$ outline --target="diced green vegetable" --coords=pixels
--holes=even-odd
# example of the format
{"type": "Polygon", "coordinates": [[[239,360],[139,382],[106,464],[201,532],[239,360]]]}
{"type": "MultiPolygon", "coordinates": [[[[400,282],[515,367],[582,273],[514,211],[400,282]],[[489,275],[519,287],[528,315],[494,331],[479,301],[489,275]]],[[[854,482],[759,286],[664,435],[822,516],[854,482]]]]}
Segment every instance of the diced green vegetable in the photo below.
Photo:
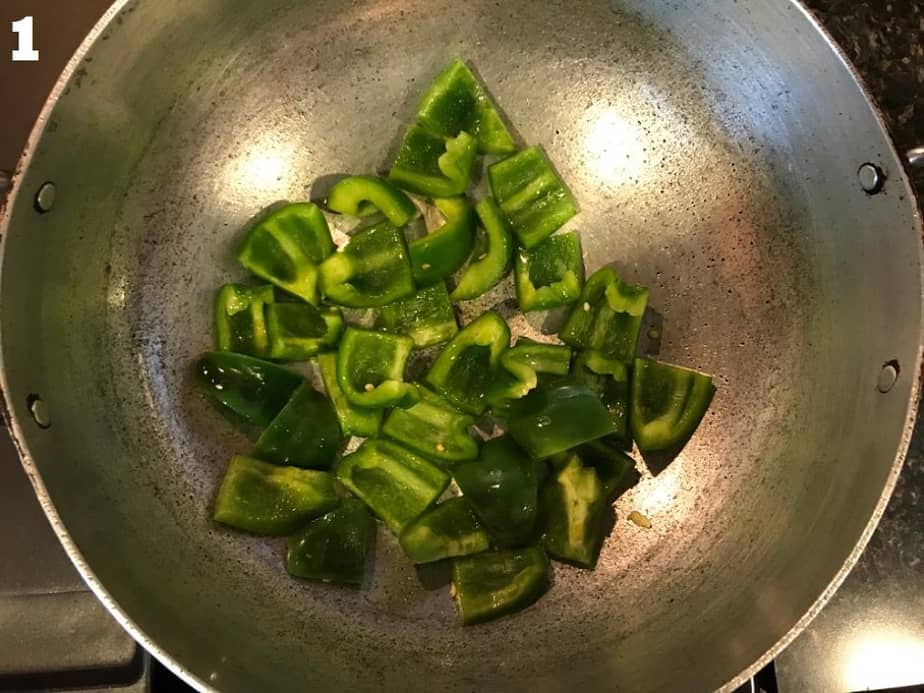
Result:
{"type": "Polygon", "coordinates": [[[403,334],[412,338],[415,347],[422,348],[445,342],[457,334],[459,330],[455,313],[444,282],[439,282],[416,292],[415,294],[382,307],[379,312],[382,327],[388,332],[403,334]]]}
{"type": "Polygon", "coordinates": [[[369,506],[397,536],[401,531],[438,499],[449,483],[449,475],[431,462],[393,443],[382,440],[367,440],[356,452],[343,458],[336,467],[336,475],[340,482],[369,506]]]}
{"type": "Polygon", "coordinates": [[[540,512],[543,545],[550,556],[586,568],[594,568],[606,534],[605,522],[608,505],[604,486],[594,470],[583,466],[578,456],[572,455],[564,466],[556,471],[544,484],[541,494],[541,508],[540,512]]]}
{"type": "Polygon", "coordinates": [[[244,456],[234,456],[219,489],[215,503],[214,519],[223,524],[254,534],[276,536],[289,534],[309,520],[323,514],[337,505],[339,501],[335,489],[333,476],[327,472],[280,466],[244,456]]]}
{"type": "Polygon", "coordinates": [[[414,280],[418,286],[426,286],[443,280],[461,267],[469,256],[473,247],[475,235],[475,214],[471,206],[463,197],[457,198],[438,198],[433,202],[445,218],[445,222],[441,227],[430,233],[409,243],[408,247],[414,280]]]}
{"type": "Polygon", "coordinates": [[[615,435],[621,440],[627,443],[631,440],[629,424],[630,368],[626,363],[610,358],[597,351],[585,351],[580,354],[573,364],[572,375],[574,380],[587,386],[597,394],[608,411],[616,428],[615,435]]]}
{"type": "Polygon", "coordinates": [[[364,217],[381,212],[392,225],[399,228],[404,226],[417,216],[419,212],[414,204],[406,194],[387,181],[373,176],[353,176],[341,180],[332,187],[328,195],[327,206],[331,211],[352,216],[364,217]]]}
{"type": "Polygon", "coordinates": [[[400,536],[400,543],[407,555],[416,563],[421,564],[449,558],[474,554],[488,550],[490,543],[489,535],[481,526],[464,500],[457,497],[445,501],[432,507],[405,527],[400,536]]]}
{"type": "Polygon", "coordinates": [[[378,435],[380,429],[383,413],[383,409],[370,409],[352,406],[340,388],[337,378],[337,354],[330,353],[318,355],[317,359],[323,382],[328,395],[332,402],[343,434],[364,437],[370,437],[378,435]]]}
{"type": "Polygon", "coordinates": [[[461,132],[455,137],[443,137],[415,125],[410,127],[388,176],[390,182],[408,191],[432,197],[451,197],[462,195],[466,190],[477,153],[477,142],[469,133],[461,132]]]}
{"type": "Polygon", "coordinates": [[[527,248],[533,248],[557,230],[578,212],[576,203],[555,172],[544,152],[536,146],[522,150],[488,167],[488,175],[492,194],[505,214],[521,245],[527,248]]]}
{"type": "Polygon", "coordinates": [[[319,311],[309,304],[283,303],[275,303],[266,306],[266,321],[269,340],[269,357],[276,359],[294,361],[306,360],[319,353],[336,347],[342,333],[344,325],[343,317],[340,309],[333,307],[325,307],[319,311]],[[317,323],[316,318],[320,319],[321,325],[317,323]]]}
{"type": "Polygon", "coordinates": [[[361,501],[347,497],[339,506],[311,522],[301,530],[289,538],[287,546],[286,566],[289,573],[298,578],[350,585],[361,585],[364,576],[366,557],[371,536],[375,529],[374,521],[361,501]]]}
{"type": "Polygon", "coordinates": [[[235,284],[225,284],[218,292],[215,305],[215,345],[217,351],[226,351],[247,354],[258,357],[266,357],[268,353],[268,340],[264,309],[268,304],[272,305],[274,300],[273,286],[248,287],[235,284]]]}
{"type": "Polygon", "coordinates": [[[485,231],[486,247],[480,248],[477,243],[473,254],[474,260],[465,271],[451,295],[453,300],[469,300],[477,298],[496,285],[508,271],[513,251],[513,240],[508,222],[494,200],[488,197],[476,205],[476,212],[485,231]]]}
{"type": "Polygon", "coordinates": [[[580,446],[576,451],[584,464],[594,468],[603,485],[608,503],[612,503],[620,496],[639,482],[641,474],[636,470],[634,460],[621,450],[622,441],[610,437],[605,437],[580,446]]]}
{"type": "Polygon", "coordinates": [[[408,396],[411,386],[404,382],[404,373],[407,360],[413,348],[413,339],[402,335],[392,335],[348,326],[342,338],[337,358],[337,380],[341,390],[353,406],[371,408],[382,408],[396,405],[408,396]]]}
{"type": "Polygon", "coordinates": [[[535,602],[547,590],[549,579],[549,562],[544,550],[538,546],[519,549],[485,552],[453,560],[453,581],[456,599],[464,626],[480,623],[521,610],[535,602]]]}
{"type": "Polygon", "coordinates": [[[477,458],[479,447],[468,431],[474,424],[474,418],[458,411],[442,398],[418,385],[417,390],[419,398],[413,405],[405,409],[397,407],[388,414],[382,429],[383,434],[410,449],[428,458],[448,463],[477,458]]]}
{"type": "Polygon", "coordinates": [[[501,410],[505,410],[510,400],[522,398],[538,385],[540,374],[564,375],[568,373],[571,359],[571,349],[565,346],[539,343],[522,337],[514,347],[505,352],[501,358],[501,367],[494,380],[489,395],[489,401],[496,414],[501,410]]]}
{"type": "Polygon", "coordinates": [[[552,236],[539,243],[531,249],[520,248],[516,254],[515,269],[515,281],[518,304],[524,312],[549,309],[573,303],[579,298],[584,278],[584,271],[581,247],[577,234],[570,232],[552,236]]]}
{"type": "Polygon", "coordinates": [[[251,454],[256,458],[282,465],[325,469],[330,467],[337,455],[342,439],[339,423],[330,400],[315,390],[306,382],[295,391],[290,400],[268,427],[261,433],[251,454]]]}
{"type": "Polygon", "coordinates": [[[538,373],[563,376],[569,373],[572,356],[572,351],[568,346],[562,345],[537,342],[521,336],[513,348],[509,349],[510,359],[528,365],[538,373]]]}

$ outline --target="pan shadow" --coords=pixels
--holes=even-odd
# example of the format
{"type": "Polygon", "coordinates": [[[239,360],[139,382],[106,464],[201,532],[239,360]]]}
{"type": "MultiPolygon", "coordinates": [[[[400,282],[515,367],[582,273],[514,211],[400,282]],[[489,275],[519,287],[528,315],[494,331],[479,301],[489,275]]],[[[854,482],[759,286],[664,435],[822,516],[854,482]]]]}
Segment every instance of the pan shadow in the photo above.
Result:
{"type": "Polygon", "coordinates": [[[435,562],[415,565],[415,570],[417,574],[420,585],[427,591],[439,590],[448,586],[451,582],[452,577],[451,573],[452,563],[451,559],[446,559],[435,562]]]}

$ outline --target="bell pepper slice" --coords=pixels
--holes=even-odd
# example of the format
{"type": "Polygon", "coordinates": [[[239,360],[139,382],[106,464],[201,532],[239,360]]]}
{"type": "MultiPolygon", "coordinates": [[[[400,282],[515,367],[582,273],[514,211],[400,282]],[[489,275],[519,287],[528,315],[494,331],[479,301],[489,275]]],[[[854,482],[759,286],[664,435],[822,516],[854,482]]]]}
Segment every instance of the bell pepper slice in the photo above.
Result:
{"type": "Polygon", "coordinates": [[[433,203],[444,216],[445,222],[441,227],[426,235],[410,242],[408,246],[414,281],[420,286],[426,286],[441,281],[459,269],[470,255],[474,244],[475,232],[475,214],[472,208],[464,198],[437,198],[433,203]]]}
{"type": "Polygon", "coordinates": [[[403,227],[418,215],[418,209],[406,194],[384,179],[364,175],[345,178],[334,185],[328,193],[327,208],[335,212],[352,216],[365,217],[380,212],[395,227],[403,227]]]}
{"type": "Polygon", "coordinates": [[[378,435],[381,425],[383,409],[369,409],[353,406],[340,388],[337,378],[337,355],[332,353],[325,353],[318,356],[317,361],[323,382],[328,396],[331,400],[343,434],[364,437],[370,437],[378,435]]]}
{"type": "Polygon", "coordinates": [[[494,380],[489,396],[489,401],[495,414],[504,414],[510,400],[522,398],[539,384],[540,374],[565,375],[569,372],[572,352],[568,346],[541,343],[520,337],[515,347],[508,349],[501,358],[501,367],[494,380]]]}
{"type": "Polygon", "coordinates": [[[422,564],[450,558],[475,554],[487,550],[490,546],[489,536],[473,514],[465,500],[456,496],[432,507],[405,527],[400,536],[400,543],[405,552],[415,563],[422,564]]]}
{"type": "Polygon", "coordinates": [[[574,306],[559,335],[562,340],[573,347],[598,351],[611,358],[628,363],[634,359],[641,324],[647,305],[649,293],[648,288],[624,283],[612,268],[604,267],[593,274],[585,285],[578,303],[574,306]]]}
{"type": "Polygon", "coordinates": [[[247,422],[262,427],[268,426],[288,402],[294,392],[304,381],[301,376],[279,365],[245,355],[228,352],[207,352],[200,357],[195,368],[199,385],[205,393],[247,422]]]}
{"type": "Polygon", "coordinates": [[[549,560],[542,547],[528,547],[517,549],[485,552],[453,560],[453,585],[455,589],[455,596],[463,624],[470,625],[484,622],[522,610],[538,600],[548,588],[549,578],[549,560]]]}
{"type": "Polygon", "coordinates": [[[535,463],[506,435],[488,441],[482,446],[477,460],[461,463],[454,468],[453,477],[473,511],[499,546],[508,547],[525,545],[532,538],[537,516],[537,502],[538,486],[535,463]]]}
{"type": "Polygon", "coordinates": [[[454,301],[475,299],[485,293],[499,282],[507,272],[513,252],[513,240],[508,222],[495,201],[489,197],[477,204],[475,209],[485,231],[486,247],[482,248],[477,242],[473,254],[474,260],[464,272],[451,296],[454,301]]]}
{"type": "Polygon", "coordinates": [[[630,367],[624,362],[609,358],[600,352],[591,350],[583,352],[575,359],[571,375],[575,381],[584,384],[596,393],[608,411],[616,428],[615,436],[626,443],[632,442],[629,427],[630,367]]]}
{"type": "Polygon", "coordinates": [[[215,305],[215,350],[241,353],[264,358],[268,355],[268,339],[266,322],[264,312],[266,306],[274,304],[273,286],[248,287],[235,284],[225,284],[217,293],[215,305]]]}
{"type": "Polygon", "coordinates": [[[368,228],[358,233],[338,252],[326,259],[320,266],[320,283],[325,297],[331,302],[344,306],[359,308],[379,307],[414,293],[414,285],[404,235],[400,230],[386,221],[368,228]]]}
{"type": "Polygon", "coordinates": [[[679,449],[692,436],[709,407],[716,388],[710,375],[644,358],[635,359],[632,379],[631,424],[633,437],[642,452],[679,449]]]}
{"type": "Polygon", "coordinates": [[[616,428],[608,412],[596,394],[586,386],[566,379],[537,388],[521,399],[511,402],[507,419],[509,432],[515,441],[535,459],[543,459],[571,449],[582,444],[616,432],[616,428]]]}
{"type": "Polygon", "coordinates": [[[394,335],[352,327],[348,327],[343,335],[337,355],[337,380],[341,390],[352,405],[367,408],[383,408],[393,406],[406,399],[413,387],[404,381],[405,366],[413,347],[413,339],[402,335],[394,335]]]}
{"type": "Polygon", "coordinates": [[[395,408],[387,415],[382,430],[384,435],[431,460],[446,463],[475,459],[478,455],[478,445],[468,432],[475,422],[473,417],[460,412],[441,397],[418,385],[417,390],[418,401],[408,408],[395,408]]]}
{"type": "Polygon", "coordinates": [[[343,458],[335,468],[338,480],[365,503],[397,536],[413,520],[419,516],[438,499],[448,485],[450,478],[448,474],[437,466],[421,457],[393,443],[382,440],[371,439],[364,442],[357,451],[343,458]]]}
{"type": "Polygon", "coordinates": [[[287,543],[286,568],[291,575],[303,579],[357,586],[362,584],[370,539],[375,528],[375,523],[362,502],[356,499],[348,498],[341,501],[340,505],[307,525],[289,538],[287,543]]]}
{"type": "Polygon", "coordinates": [[[563,376],[568,374],[571,366],[572,351],[568,346],[538,342],[524,337],[520,337],[513,348],[509,350],[509,358],[514,361],[526,364],[538,373],[545,374],[563,376]]]}
{"type": "Polygon", "coordinates": [[[237,259],[243,267],[255,275],[312,304],[317,304],[319,299],[317,286],[318,264],[334,252],[335,248],[324,215],[314,203],[293,203],[271,211],[261,218],[248,233],[237,253],[237,259]]]}
{"type": "Polygon", "coordinates": [[[410,127],[401,146],[397,158],[388,175],[389,181],[406,190],[431,197],[443,198],[462,195],[466,190],[477,153],[477,141],[468,133],[462,132],[453,137],[439,136],[416,125],[410,127]]]}
{"type": "Polygon", "coordinates": [[[578,456],[572,454],[566,463],[549,478],[543,486],[540,499],[540,519],[543,546],[551,557],[586,568],[594,568],[606,534],[606,511],[609,506],[604,485],[594,470],[583,466],[578,456]]]}
{"type": "Polygon", "coordinates": [[[622,442],[611,437],[605,437],[580,446],[577,450],[577,454],[585,465],[593,468],[602,482],[608,503],[612,503],[620,496],[638,483],[641,477],[635,466],[635,461],[621,449],[622,442]]]}
{"type": "Polygon", "coordinates": [[[462,131],[470,133],[476,138],[480,153],[505,154],[515,150],[513,138],[498,113],[496,108],[482,86],[463,62],[457,59],[435,78],[426,91],[418,108],[417,119],[419,123],[432,132],[448,137],[456,136],[462,131]]]}
{"type": "Polygon", "coordinates": [[[570,232],[551,236],[530,249],[520,248],[515,257],[515,285],[519,307],[525,312],[550,309],[572,303],[580,297],[584,276],[584,270],[580,240],[576,233],[570,232]]]}
{"type": "Polygon", "coordinates": [[[490,310],[465,327],[445,346],[425,376],[426,382],[453,404],[467,413],[481,415],[488,406],[488,396],[494,375],[503,354],[509,346],[510,330],[503,318],[496,312],[490,310]]]}
{"type": "Polygon", "coordinates": [[[419,290],[414,294],[382,307],[379,311],[379,318],[382,328],[387,332],[407,335],[412,339],[416,348],[422,348],[445,342],[457,334],[459,330],[455,312],[445,285],[441,282],[419,290]]]}
{"type": "Polygon", "coordinates": [[[254,534],[270,536],[288,535],[309,520],[325,513],[339,503],[332,475],[327,472],[282,466],[243,456],[234,456],[217,493],[213,518],[218,522],[254,534]]]}
{"type": "Polygon", "coordinates": [[[529,249],[536,246],[557,230],[578,212],[576,203],[554,170],[546,155],[539,147],[532,146],[491,165],[488,169],[488,177],[492,194],[505,214],[521,245],[529,249]]]}
{"type": "Polygon", "coordinates": [[[329,399],[315,390],[306,382],[295,391],[289,401],[267,428],[260,435],[251,454],[254,457],[271,463],[308,468],[329,468],[336,457],[342,440],[341,432],[337,417],[329,399]]]}
{"type": "Polygon", "coordinates": [[[266,322],[269,341],[269,358],[292,361],[306,360],[323,351],[334,348],[338,343],[344,327],[344,320],[340,310],[329,306],[320,310],[309,304],[287,303],[275,303],[266,306],[266,322]]]}

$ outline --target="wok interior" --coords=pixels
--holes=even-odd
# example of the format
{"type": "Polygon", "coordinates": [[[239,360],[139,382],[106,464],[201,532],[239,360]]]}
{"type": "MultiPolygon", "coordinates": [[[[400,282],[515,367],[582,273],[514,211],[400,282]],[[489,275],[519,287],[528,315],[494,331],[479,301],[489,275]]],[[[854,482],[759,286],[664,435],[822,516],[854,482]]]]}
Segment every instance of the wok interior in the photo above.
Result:
{"type": "Polygon", "coordinates": [[[227,690],[284,689],[560,689],[575,685],[624,690],[694,690],[721,686],[753,663],[791,629],[834,578],[876,511],[902,445],[918,356],[920,324],[920,241],[897,160],[848,70],[797,6],[784,3],[574,3],[328,2],[173,1],[127,3],[76,67],[32,154],[12,211],[2,271],[2,343],[9,401],[27,448],[67,531],[101,584],[139,629],[198,680],[227,690]],[[463,631],[445,587],[428,590],[389,534],[379,532],[373,577],[360,592],[292,581],[281,564],[282,544],[221,531],[210,522],[210,499],[229,457],[249,446],[190,386],[189,364],[210,342],[211,300],[221,282],[244,278],[229,252],[248,218],[277,199],[306,199],[320,175],[382,170],[427,81],[456,54],[477,69],[524,144],[542,143],[583,209],[570,226],[581,232],[588,271],[612,262],[625,277],[651,286],[651,304],[665,318],[660,357],[715,374],[719,394],[694,440],[662,474],[645,480],[617,504],[619,519],[594,573],[556,565],[553,589],[539,604],[516,617],[463,631]],[[885,194],[869,198],[856,183],[857,166],[874,161],[891,175],[885,194]],[[55,208],[40,216],[30,198],[46,179],[57,185],[55,208]],[[881,365],[894,358],[903,369],[888,395],[875,388],[881,365]],[[45,401],[53,425],[42,431],[27,415],[30,393],[45,401]],[[650,531],[624,521],[633,508],[652,519],[650,531]]]}

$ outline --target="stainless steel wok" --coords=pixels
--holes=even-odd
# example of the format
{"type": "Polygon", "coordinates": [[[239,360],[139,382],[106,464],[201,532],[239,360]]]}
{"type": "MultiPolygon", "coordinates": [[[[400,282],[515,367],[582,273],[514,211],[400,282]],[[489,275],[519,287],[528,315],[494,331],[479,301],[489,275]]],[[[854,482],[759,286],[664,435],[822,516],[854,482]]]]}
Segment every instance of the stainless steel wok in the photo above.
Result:
{"type": "Polygon", "coordinates": [[[917,399],[922,327],[921,223],[901,166],[875,111],[842,56],[799,4],[785,0],[623,0],[619,2],[246,0],[127,0],[114,5],[70,62],[34,130],[3,219],[2,286],[0,290],[4,398],[24,464],[60,537],[91,586],[133,634],[194,685],[225,690],[548,690],[693,691],[733,685],[780,650],[818,610],[854,562],[881,513],[901,464],[917,399]],[[680,458],[618,502],[620,517],[637,508],[653,521],[649,531],[619,520],[595,573],[556,566],[553,590],[533,609],[483,627],[461,629],[446,589],[426,590],[390,535],[379,534],[372,583],[360,592],[292,581],[281,568],[281,544],[225,532],[210,522],[210,499],[231,453],[248,447],[197,394],[189,376],[190,361],[210,344],[210,303],[218,283],[242,276],[229,251],[249,216],[279,198],[305,199],[319,175],[381,170],[426,81],[457,54],[475,65],[524,143],[542,143],[578,198],[588,270],[613,261],[627,278],[652,286],[651,303],[665,318],[660,356],[716,374],[719,390],[710,414],[680,458]]]}

